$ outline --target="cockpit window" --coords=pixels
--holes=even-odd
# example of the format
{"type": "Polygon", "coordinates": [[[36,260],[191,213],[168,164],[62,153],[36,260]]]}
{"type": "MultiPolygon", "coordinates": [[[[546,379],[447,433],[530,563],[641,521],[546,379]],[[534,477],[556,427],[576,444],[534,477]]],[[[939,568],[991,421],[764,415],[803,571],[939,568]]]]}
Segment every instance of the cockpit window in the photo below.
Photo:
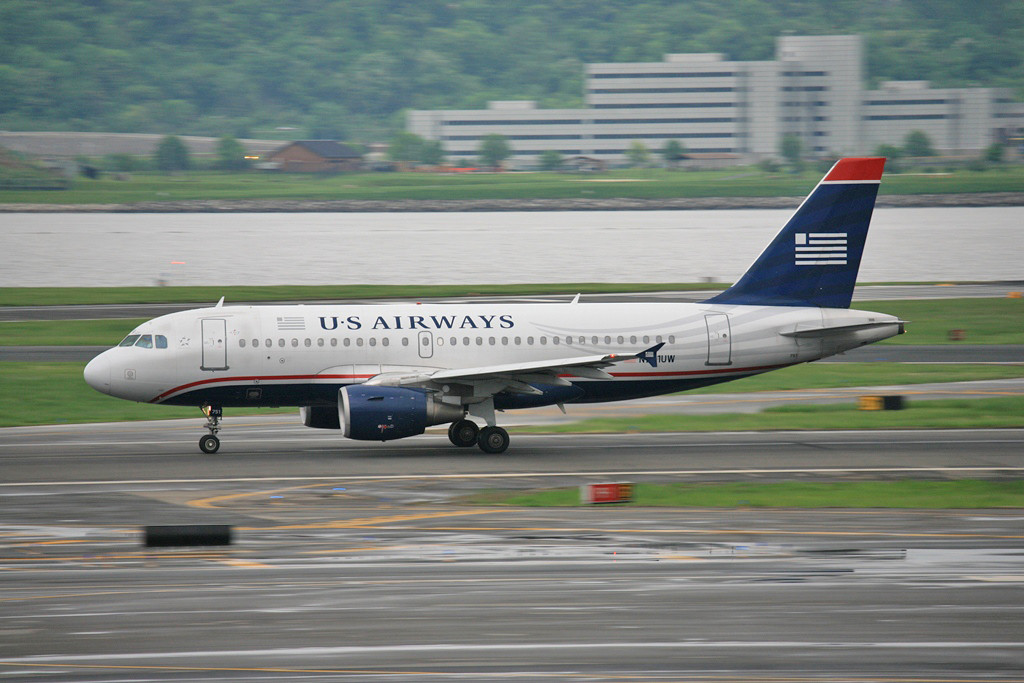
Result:
{"type": "Polygon", "coordinates": [[[141,335],[129,335],[118,345],[121,347],[129,347],[134,345],[141,335]]]}
{"type": "Polygon", "coordinates": [[[135,345],[142,348],[153,348],[153,342],[152,335],[147,334],[140,336],[135,345]]]}
{"type": "Polygon", "coordinates": [[[167,340],[166,336],[162,335],[155,335],[155,342],[156,348],[160,349],[164,349],[168,347],[167,340]]]}

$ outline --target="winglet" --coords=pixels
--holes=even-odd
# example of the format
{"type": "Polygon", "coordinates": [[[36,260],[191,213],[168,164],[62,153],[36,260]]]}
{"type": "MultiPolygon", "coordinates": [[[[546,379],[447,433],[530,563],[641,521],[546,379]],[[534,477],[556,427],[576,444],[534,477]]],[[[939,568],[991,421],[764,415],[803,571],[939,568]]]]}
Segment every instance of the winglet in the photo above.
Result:
{"type": "Polygon", "coordinates": [[[224,295],[219,300],[215,306],[215,308],[218,308],[223,306],[225,299],[224,295]]]}

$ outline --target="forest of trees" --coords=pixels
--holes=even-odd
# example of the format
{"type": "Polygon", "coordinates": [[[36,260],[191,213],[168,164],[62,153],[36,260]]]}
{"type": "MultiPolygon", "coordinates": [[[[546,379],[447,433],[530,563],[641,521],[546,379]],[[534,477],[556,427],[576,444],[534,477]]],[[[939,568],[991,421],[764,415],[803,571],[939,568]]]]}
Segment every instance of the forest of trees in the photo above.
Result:
{"type": "Polygon", "coordinates": [[[1008,87],[1024,99],[1024,3],[1019,0],[743,0],[429,0],[234,0],[225,4],[203,0],[52,0],[4,0],[0,5],[0,129],[106,131],[248,137],[321,137],[363,142],[387,139],[404,126],[403,109],[480,108],[493,99],[534,99],[543,107],[581,107],[584,63],[657,60],[672,52],[721,52],[736,60],[773,59],[775,38],[782,34],[862,34],[867,42],[867,75],[874,82],[885,79],[931,80],[935,86],[1008,87]]]}

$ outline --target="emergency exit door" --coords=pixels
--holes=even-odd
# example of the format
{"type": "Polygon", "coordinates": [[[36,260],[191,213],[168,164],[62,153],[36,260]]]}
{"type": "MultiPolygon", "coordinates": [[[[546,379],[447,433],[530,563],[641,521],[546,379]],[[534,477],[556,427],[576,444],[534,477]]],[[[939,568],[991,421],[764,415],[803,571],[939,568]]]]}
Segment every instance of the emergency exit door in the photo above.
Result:
{"type": "Polygon", "coordinates": [[[710,313],[705,315],[708,339],[708,352],[706,365],[731,365],[731,333],[728,315],[723,313],[710,313]]]}
{"type": "Polygon", "coordinates": [[[226,355],[226,319],[203,319],[201,323],[202,327],[202,360],[201,371],[228,370],[226,355]]]}

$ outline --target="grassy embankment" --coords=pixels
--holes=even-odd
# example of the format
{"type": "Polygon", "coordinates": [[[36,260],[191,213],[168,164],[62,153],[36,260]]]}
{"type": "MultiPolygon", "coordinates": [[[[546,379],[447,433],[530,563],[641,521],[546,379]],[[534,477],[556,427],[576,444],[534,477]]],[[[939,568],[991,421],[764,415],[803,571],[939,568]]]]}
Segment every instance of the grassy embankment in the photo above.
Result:
{"type": "MultiPolygon", "coordinates": [[[[468,174],[408,173],[366,173],[329,176],[282,174],[190,172],[175,176],[141,173],[121,181],[108,178],[75,181],[69,191],[28,191],[12,190],[0,192],[0,203],[20,202],[57,204],[124,203],[187,200],[271,199],[286,200],[403,200],[623,198],[654,199],[705,197],[727,197],[804,196],[821,177],[821,172],[815,169],[798,174],[763,172],[754,168],[736,168],[718,171],[672,171],[661,169],[635,169],[611,171],[595,175],[548,173],[492,173],[468,174]]],[[[1024,167],[1001,167],[982,172],[961,170],[946,175],[886,175],[880,193],[884,194],[974,193],[979,192],[1019,192],[1024,185],[1024,167]]]]}
{"type": "MultiPolygon", "coordinates": [[[[901,508],[952,509],[1017,508],[1024,507],[1024,479],[1009,481],[915,481],[911,480],[819,483],[797,482],[758,484],[737,483],[721,484],[669,484],[639,483],[634,486],[634,501],[628,505],[637,506],[720,508],[753,507],[818,508],[901,508]]],[[[580,504],[579,490],[575,487],[544,490],[524,491],[487,491],[467,496],[465,502],[477,504],[540,507],[576,506],[580,504]]]]}

